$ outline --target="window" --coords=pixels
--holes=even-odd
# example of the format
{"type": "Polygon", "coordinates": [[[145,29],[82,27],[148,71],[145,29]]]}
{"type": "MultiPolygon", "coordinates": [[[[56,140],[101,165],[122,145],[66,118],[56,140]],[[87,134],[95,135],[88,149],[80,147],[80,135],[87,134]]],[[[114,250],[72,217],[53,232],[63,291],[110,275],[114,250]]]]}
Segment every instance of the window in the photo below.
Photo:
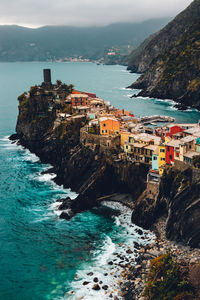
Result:
{"type": "Polygon", "coordinates": [[[165,161],[165,158],[161,158],[161,161],[165,161]]]}
{"type": "Polygon", "coordinates": [[[165,153],[165,149],[160,149],[160,153],[165,153]]]}
{"type": "Polygon", "coordinates": [[[126,147],[127,150],[129,148],[127,144],[126,147]]]}
{"type": "Polygon", "coordinates": [[[167,151],[169,152],[170,151],[170,147],[168,145],[167,147],[167,151]]]}
{"type": "Polygon", "coordinates": [[[172,155],[169,155],[169,159],[171,160],[172,159],[172,155]]]}
{"type": "Polygon", "coordinates": [[[155,156],[154,155],[153,160],[157,160],[157,157],[155,156]]]}
{"type": "Polygon", "coordinates": [[[106,124],[104,122],[103,127],[106,127],[106,124]]]}

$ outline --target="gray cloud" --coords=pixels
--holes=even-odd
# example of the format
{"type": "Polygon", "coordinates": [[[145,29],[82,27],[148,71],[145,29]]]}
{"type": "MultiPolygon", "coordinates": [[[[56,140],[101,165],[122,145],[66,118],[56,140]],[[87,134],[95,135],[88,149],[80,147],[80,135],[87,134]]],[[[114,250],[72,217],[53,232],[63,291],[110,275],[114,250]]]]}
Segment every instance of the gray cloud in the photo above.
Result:
{"type": "Polygon", "coordinates": [[[130,21],[131,22],[137,22],[153,18],[174,16],[189,5],[193,1],[189,0],[111,0],[35,0],[0,0],[0,24],[17,24],[31,26],[54,25],[71,25],[76,26],[101,25],[105,25],[116,22],[130,21]]]}

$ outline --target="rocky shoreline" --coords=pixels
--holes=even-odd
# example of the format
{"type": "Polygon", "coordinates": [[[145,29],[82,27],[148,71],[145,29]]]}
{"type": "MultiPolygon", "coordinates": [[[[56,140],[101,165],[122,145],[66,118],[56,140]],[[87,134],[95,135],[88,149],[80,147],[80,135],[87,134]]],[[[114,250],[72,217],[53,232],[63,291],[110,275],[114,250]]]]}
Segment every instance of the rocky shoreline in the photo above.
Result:
{"type": "MultiPolygon", "coordinates": [[[[187,279],[194,288],[197,294],[199,293],[200,285],[200,278],[196,278],[196,281],[192,276],[192,270],[195,265],[197,269],[198,267],[198,272],[200,272],[200,249],[195,249],[188,246],[167,240],[165,233],[166,218],[160,218],[154,226],[152,230],[156,237],[154,242],[150,244],[145,246],[139,247],[139,255],[136,259],[136,265],[125,268],[122,273],[123,283],[120,285],[121,291],[119,295],[124,297],[125,300],[133,299],[144,300],[149,299],[144,296],[144,291],[146,284],[148,280],[148,275],[150,271],[151,261],[156,258],[171,251],[174,261],[181,267],[186,269],[186,275],[187,279]]],[[[200,299],[198,298],[192,298],[195,299],[200,299]]]]}

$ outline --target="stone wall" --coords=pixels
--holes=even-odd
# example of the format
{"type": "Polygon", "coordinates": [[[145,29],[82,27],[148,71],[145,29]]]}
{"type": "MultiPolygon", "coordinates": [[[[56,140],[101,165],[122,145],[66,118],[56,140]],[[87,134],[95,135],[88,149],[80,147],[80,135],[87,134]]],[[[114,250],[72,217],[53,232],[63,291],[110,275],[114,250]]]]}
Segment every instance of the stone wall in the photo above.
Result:
{"type": "Polygon", "coordinates": [[[147,185],[147,194],[150,198],[154,198],[154,199],[158,196],[159,188],[159,183],[157,182],[148,182],[147,185]]]}
{"type": "Polygon", "coordinates": [[[187,170],[189,166],[190,168],[190,166],[183,162],[175,159],[174,163],[174,167],[177,171],[178,170],[182,172],[186,170],[186,168],[187,170]]]}
{"type": "Polygon", "coordinates": [[[186,169],[191,168],[192,170],[192,182],[196,182],[200,181],[200,169],[197,169],[193,167],[190,166],[192,165],[189,165],[183,162],[176,160],[175,161],[174,168],[179,171],[184,172],[186,169]]]}
{"type": "Polygon", "coordinates": [[[98,145],[100,150],[101,151],[105,151],[109,149],[117,150],[120,149],[120,137],[119,135],[113,136],[104,136],[93,134],[89,134],[87,131],[87,127],[84,127],[80,129],[80,140],[81,144],[89,148],[94,151],[98,145]]]}

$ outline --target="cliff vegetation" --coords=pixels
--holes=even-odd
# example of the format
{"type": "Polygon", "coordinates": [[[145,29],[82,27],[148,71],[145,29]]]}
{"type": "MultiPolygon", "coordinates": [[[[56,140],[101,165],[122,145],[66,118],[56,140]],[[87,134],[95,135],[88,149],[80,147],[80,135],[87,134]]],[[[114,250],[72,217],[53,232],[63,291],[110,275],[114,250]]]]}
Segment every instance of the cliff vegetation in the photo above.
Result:
{"type": "Polygon", "coordinates": [[[130,65],[129,70],[136,71],[145,72],[136,82],[131,85],[132,88],[141,89],[143,90],[137,95],[163,99],[172,99],[179,103],[178,107],[184,110],[187,106],[200,109],[200,79],[199,75],[200,59],[200,23],[199,19],[200,11],[200,0],[194,0],[191,5],[171,22],[153,38],[150,41],[142,52],[139,57],[134,57],[133,62],[133,66],[130,65]]]}

